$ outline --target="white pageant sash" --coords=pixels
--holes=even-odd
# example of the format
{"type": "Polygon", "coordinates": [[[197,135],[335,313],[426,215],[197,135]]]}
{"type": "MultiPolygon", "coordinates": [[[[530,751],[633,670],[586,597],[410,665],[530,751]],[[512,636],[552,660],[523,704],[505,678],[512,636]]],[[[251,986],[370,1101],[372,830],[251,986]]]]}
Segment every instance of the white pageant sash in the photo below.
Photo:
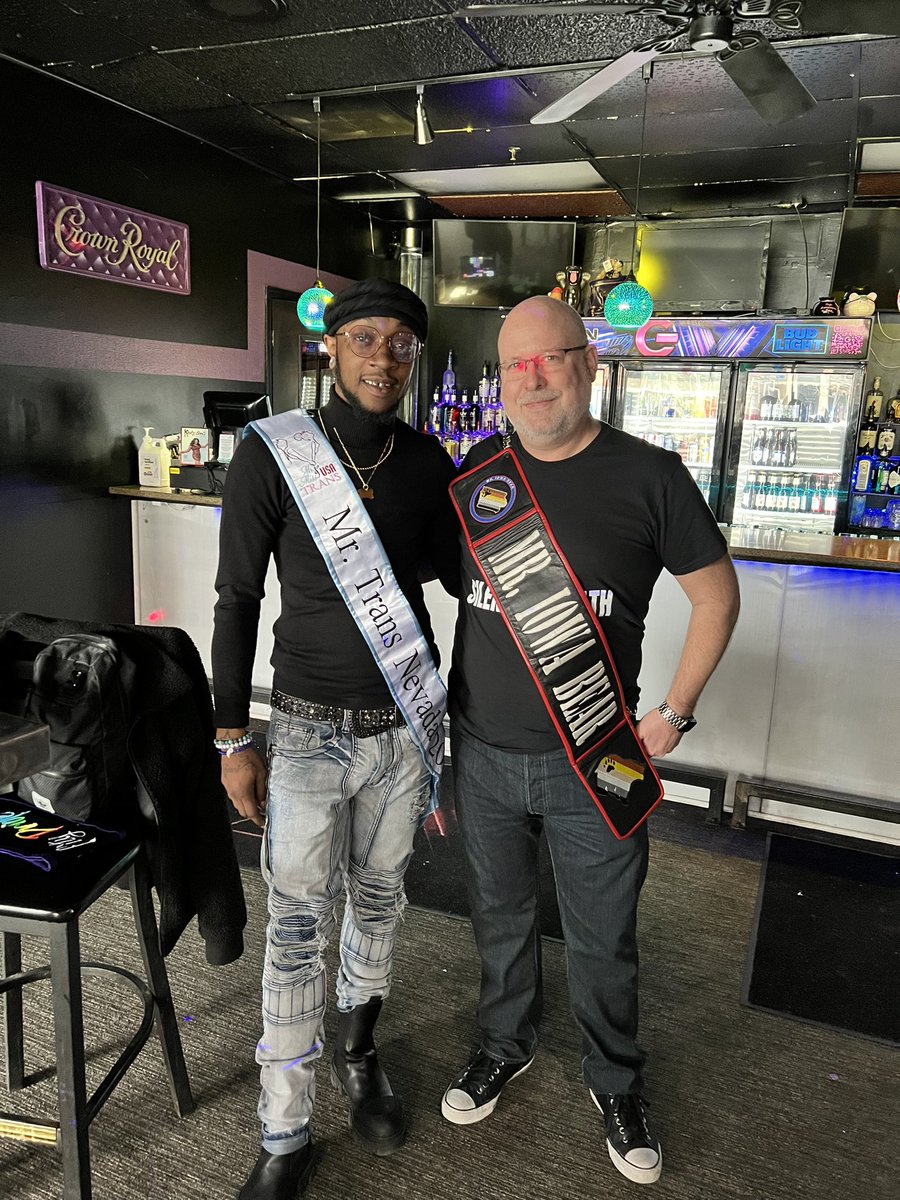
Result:
{"type": "Polygon", "coordinates": [[[364,636],[432,776],[431,812],[438,806],[438,782],[444,755],[444,721],[447,694],[412,608],[398,584],[385,551],[355,487],[317,423],[300,409],[255,421],[246,426],[260,436],[272,452],[337,587],[364,636]]]}

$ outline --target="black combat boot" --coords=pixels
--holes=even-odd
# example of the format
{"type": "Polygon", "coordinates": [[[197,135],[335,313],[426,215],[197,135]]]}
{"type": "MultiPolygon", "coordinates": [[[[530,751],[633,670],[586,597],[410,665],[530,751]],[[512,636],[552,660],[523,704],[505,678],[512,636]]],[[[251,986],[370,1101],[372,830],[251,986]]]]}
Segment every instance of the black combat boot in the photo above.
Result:
{"type": "Polygon", "coordinates": [[[316,1153],[311,1140],[297,1150],[283,1155],[274,1155],[262,1149],[251,1173],[238,1196],[238,1200],[293,1200],[302,1195],[315,1172],[316,1164],[316,1153]]]}
{"type": "Polygon", "coordinates": [[[347,1012],[338,1012],[336,1046],[331,1072],[332,1082],[343,1091],[350,1103],[350,1127],[363,1146],[376,1155],[387,1155],[399,1148],[405,1141],[406,1123],[401,1102],[393,1093],[386,1075],[379,1064],[373,1038],[373,1031],[382,1007],[382,1000],[379,996],[347,1012]]]}

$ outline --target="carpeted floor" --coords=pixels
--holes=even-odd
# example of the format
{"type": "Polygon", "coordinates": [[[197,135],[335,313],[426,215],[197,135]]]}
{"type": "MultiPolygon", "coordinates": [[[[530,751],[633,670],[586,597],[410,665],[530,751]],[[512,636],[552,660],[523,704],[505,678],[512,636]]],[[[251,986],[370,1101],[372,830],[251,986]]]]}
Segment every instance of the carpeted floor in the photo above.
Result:
{"type": "Polygon", "coordinates": [[[746,1001],[755,1006],[900,1044],[900,857],[894,852],[877,853],[863,846],[846,846],[772,833],[769,837],[746,980],[746,1001]]]}
{"type": "MultiPolygon", "coordinates": [[[[657,839],[642,905],[642,1039],[649,1056],[651,1116],[664,1144],[664,1175],[652,1193],[661,1200],[890,1200],[898,1194],[900,1102],[896,1052],[875,1042],[763,1014],[740,1005],[740,988],[760,870],[755,862],[657,839]]],[[[371,1159],[349,1138],[343,1105],[322,1068],[314,1130],[325,1151],[309,1200],[378,1200],[392,1196],[422,1200],[585,1200],[634,1196],[634,1188],[612,1168],[578,1073],[578,1039],[568,1012],[562,945],[545,943],[546,1001],[541,1050],[533,1070],[510,1088],[491,1118],[466,1130],[449,1125],[439,1115],[440,1094],[464,1060],[473,1034],[472,1015],[478,971],[467,921],[411,908],[399,944],[393,993],[381,1025],[382,1057],[411,1114],[408,1146],[389,1159],[371,1159]]],[[[258,1030],[258,993],[265,911],[259,872],[246,870],[244,880],[250,912],[246,954],[228,968],[208,968],[194,930],[184,936],[168,961],[198,1111],[181,1123],[171,1110],[156,1043],[151,1042],[96,1120],[91,1138],[96,1200],[233,1200],[256,1154],[256,1070],[252,1058],[258,1030]]],[[[53,1151],[0,1141],[0,1195],[9,1200],[54,1200],[61,1195],[60,1168],[53,1151]]],[[[83,932],[84,954],[136,965],[126,895],[113,891],[94,906],[83,932]]],[[[87,980],[86,1023],[95,1052],[90,1069],[95,1084],[112,1061],[124,1014],[95,980],[87,980]]],[[[46,986],[27,989],[29,1070],[51,1062],[52,1035],[46,986]]],[[[53,1112],[53,1079],[34,1087],[46,1116],[53,1112]]],[[[0,1088],[0,1109],[20,1109],[25,1092],[9,1097],[0,1088]]],[[[26,957],[33,962],[42,943],[26,941],[26,957]]]]}

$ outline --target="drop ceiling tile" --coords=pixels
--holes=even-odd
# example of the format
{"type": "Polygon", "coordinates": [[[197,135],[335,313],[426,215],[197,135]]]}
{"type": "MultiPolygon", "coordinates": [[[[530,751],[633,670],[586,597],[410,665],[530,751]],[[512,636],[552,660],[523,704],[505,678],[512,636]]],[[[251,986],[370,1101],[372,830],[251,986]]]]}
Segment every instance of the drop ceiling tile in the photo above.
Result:
{"type": "Polygon", "coordinates": [[[274,140],[296,140],[302,136],[274,118],[247,105],[235,102],[223,107],[171,111],[166,114],[167,122],[225,148],[257,142],[270,142],[274,140]]]}
{"type": "Polygon", "coordinates": [[[288,126],[315,138],[319,127],[323,141],[335,142],[364,140],[369,138],[400,137],[412,137],[414,126],[413,117],[403,112],[394,99],[404,93],[391,93],[322,97],[320,121],[315,113],[312,100],[296,100],[263,106],[264,111],[288,126]]]}
{"type": "Polygon", "coordinates": [[[91,11],[79,11],[76,7],[46,0],[4,0],[0,10],[0,50],[34,64],[72,62],[88,64],[135,54],[141,50],[143,44],[134,31],[91,11]]]}
{"type": "Polygon", "coordinates": [[[79,83],[93,91],[116,100],[140,111],[154,115],[190,108],[204,108],[226,104],[231,99],[226,90],[211,82],[196,79],[155,53],[92,67],[79,65],[65,66],[57,74],[79,83]]]}
{"type": "MultiPolygon", "coordinates": [[[[761,181],[794,181],[848,173],[851,142],[820,145],[738,149],[683,153],[676,151],[665,155],[645,156],[641,170],[641,187],[686,186],[733,181],[745,181],[751,184],[761,181]]],[[[612,185],[624,190],[632,197],[637,180],[638,156],[595,159],[596,168],[612,185]]]]}
{"type": "Polygon", "coordinates": [[[139,31],[139,39],[162,49],[228,44],[243,41],[273,39],[347,28],[375,23],[384,24],[445,14],[447,10],[434,0],[378,0],[377,12],[370,3],[359,0],[328,0],[327,4],[313,3],[308,0],[291,0],[286,17],[277,20],[247,21],[230,20],[222,14],[205,8],[200,0],[128,0],[89,0],[92,9],[103,15],[105,21],[125,30],[139,31]]]}
{"type": "MultiPolygon", "coordinates": [[[[657,17],[638,15],[582,14],[572,15],[542,15],[503,18],[478,15],[469,19],[478,34],[507,66],[514,67],[565,64],[613,59],[652,39],[671,36],[673,30],[657,17]]],[[[753,21],[753,28],[775,43],[790,36],[770,21],[753,21]]],[[[690,50],[687,38],[681,37],[675,43],[675,50],[690,50]]]]}
{"type": "Polygon", "coordinates": [[[440,195],[525,192],[580,191],[605,188],[605,182],[591,163],[582,161],[510,165],[492,167],[449,170],[421,170],[407,173],[393,172],[394,177],[401,183],[436,197],[440,195]]]}
{"type": "MultiPolygon", "coordinates": [[[[526,125],[539,106],[529,88],[527,80],[519,77],[506,77],[459,83],[428,85],[425,90],[425,102],[430,121],[434,128],[455,129],[468,127],[497,129],[504,127],[526,125]]],[[[390,93],[391,102],[413,119],[415,107],[415,90],[390,93]]]]}
{"type": "Polygon", "coordinates": [[[878,96],[896,96],[900,90],[900,38],[890,38],[861,43],[854,48],[861,57],[860,78],[860,94],[867,97],[878,96]]]}
{"type": "Polygon", "coordinates": [[[380,170],[390,173],[415,170],[440,170],[461,167],[471,168],[504,165],[511,161],[510,147],[516,147],[515,160],[521,163],[568,161],[580,156],[562,127],[554,127],[552,131],[531,126],[476,131],[472,133],[456,132],[436,134],[433,143],[417,147],[412,137],[384,139],[343,143],[343,150],[357,162],[359,170],[380,170]]]}
{"type": "Polygon", "coordinates": [[[237,49],[211,47],[171,56],[178,59],[181,70],[220,86],[250,103],[273,103],[297,94],[390,83],[488,70],[493,64],[450,18],[386,28],[374,26],[361,30],[241,46],[237,49]]]}
{"type": "Polygon", "coordinates": [[[897,137],[900,126],[900,96],[863,99],[860,104],[859,137],[875,138],[897,137]]]}

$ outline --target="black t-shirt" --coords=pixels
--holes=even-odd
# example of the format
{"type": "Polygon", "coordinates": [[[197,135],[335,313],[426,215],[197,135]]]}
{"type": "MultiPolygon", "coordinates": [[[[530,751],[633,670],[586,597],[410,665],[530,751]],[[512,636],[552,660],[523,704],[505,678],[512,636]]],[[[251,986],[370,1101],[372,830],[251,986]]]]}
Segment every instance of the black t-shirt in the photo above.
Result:
{"type": "MultiPolygon", "coordinates": [[[[637,705],[644,623],[654,585],[663,568],[680,576],[714,563],[727,552],[725,541],[705,500],[677,454],[657,447],[604,424],[596,438],[581,453],[561,461],[546,462],[528,455],[514,435],[512,446],[551,530],[599,618],[616,665],[628,706],[637,705]]],[[[462,591],[450,681],[451,715],[466,732],[503,750],[544,752],[560,748],[560,742],[531,677],[467,548],[463,550],[462,591]]],[[[477,446],[467,457],[463,469],[474,468],[501,448],[496,436],[477,446]]]]}
{"type": "MultiPolygon", "coordinates": [[[[212,651],[217,726],[236,729],[247,725],[261,599],[270,556],[274,557],[281,590],[281,612],[274,625],[274,686],[282,692],[320,703],[355,709],[389,706],[393,701],[377,663],[330,575],[271,451],[260,437],[250,432],[238,447],[228,471],[222,509],[215,623],[212,651]]],[[[419,433],[401,421],[394,422],[394,448],[371,479],[375,498],[365,505],[397,579],[437,660],[437,651],[419,577],[437,576],[448,591],[458,594],[458,527],[447,490],[456,469],[436,438],[419,433]]],[[[329,431],[336,428],[357,464],[376,463],[390,430],[357,421],[345,403],[334,396],[323,410],[329,431]]]]}

